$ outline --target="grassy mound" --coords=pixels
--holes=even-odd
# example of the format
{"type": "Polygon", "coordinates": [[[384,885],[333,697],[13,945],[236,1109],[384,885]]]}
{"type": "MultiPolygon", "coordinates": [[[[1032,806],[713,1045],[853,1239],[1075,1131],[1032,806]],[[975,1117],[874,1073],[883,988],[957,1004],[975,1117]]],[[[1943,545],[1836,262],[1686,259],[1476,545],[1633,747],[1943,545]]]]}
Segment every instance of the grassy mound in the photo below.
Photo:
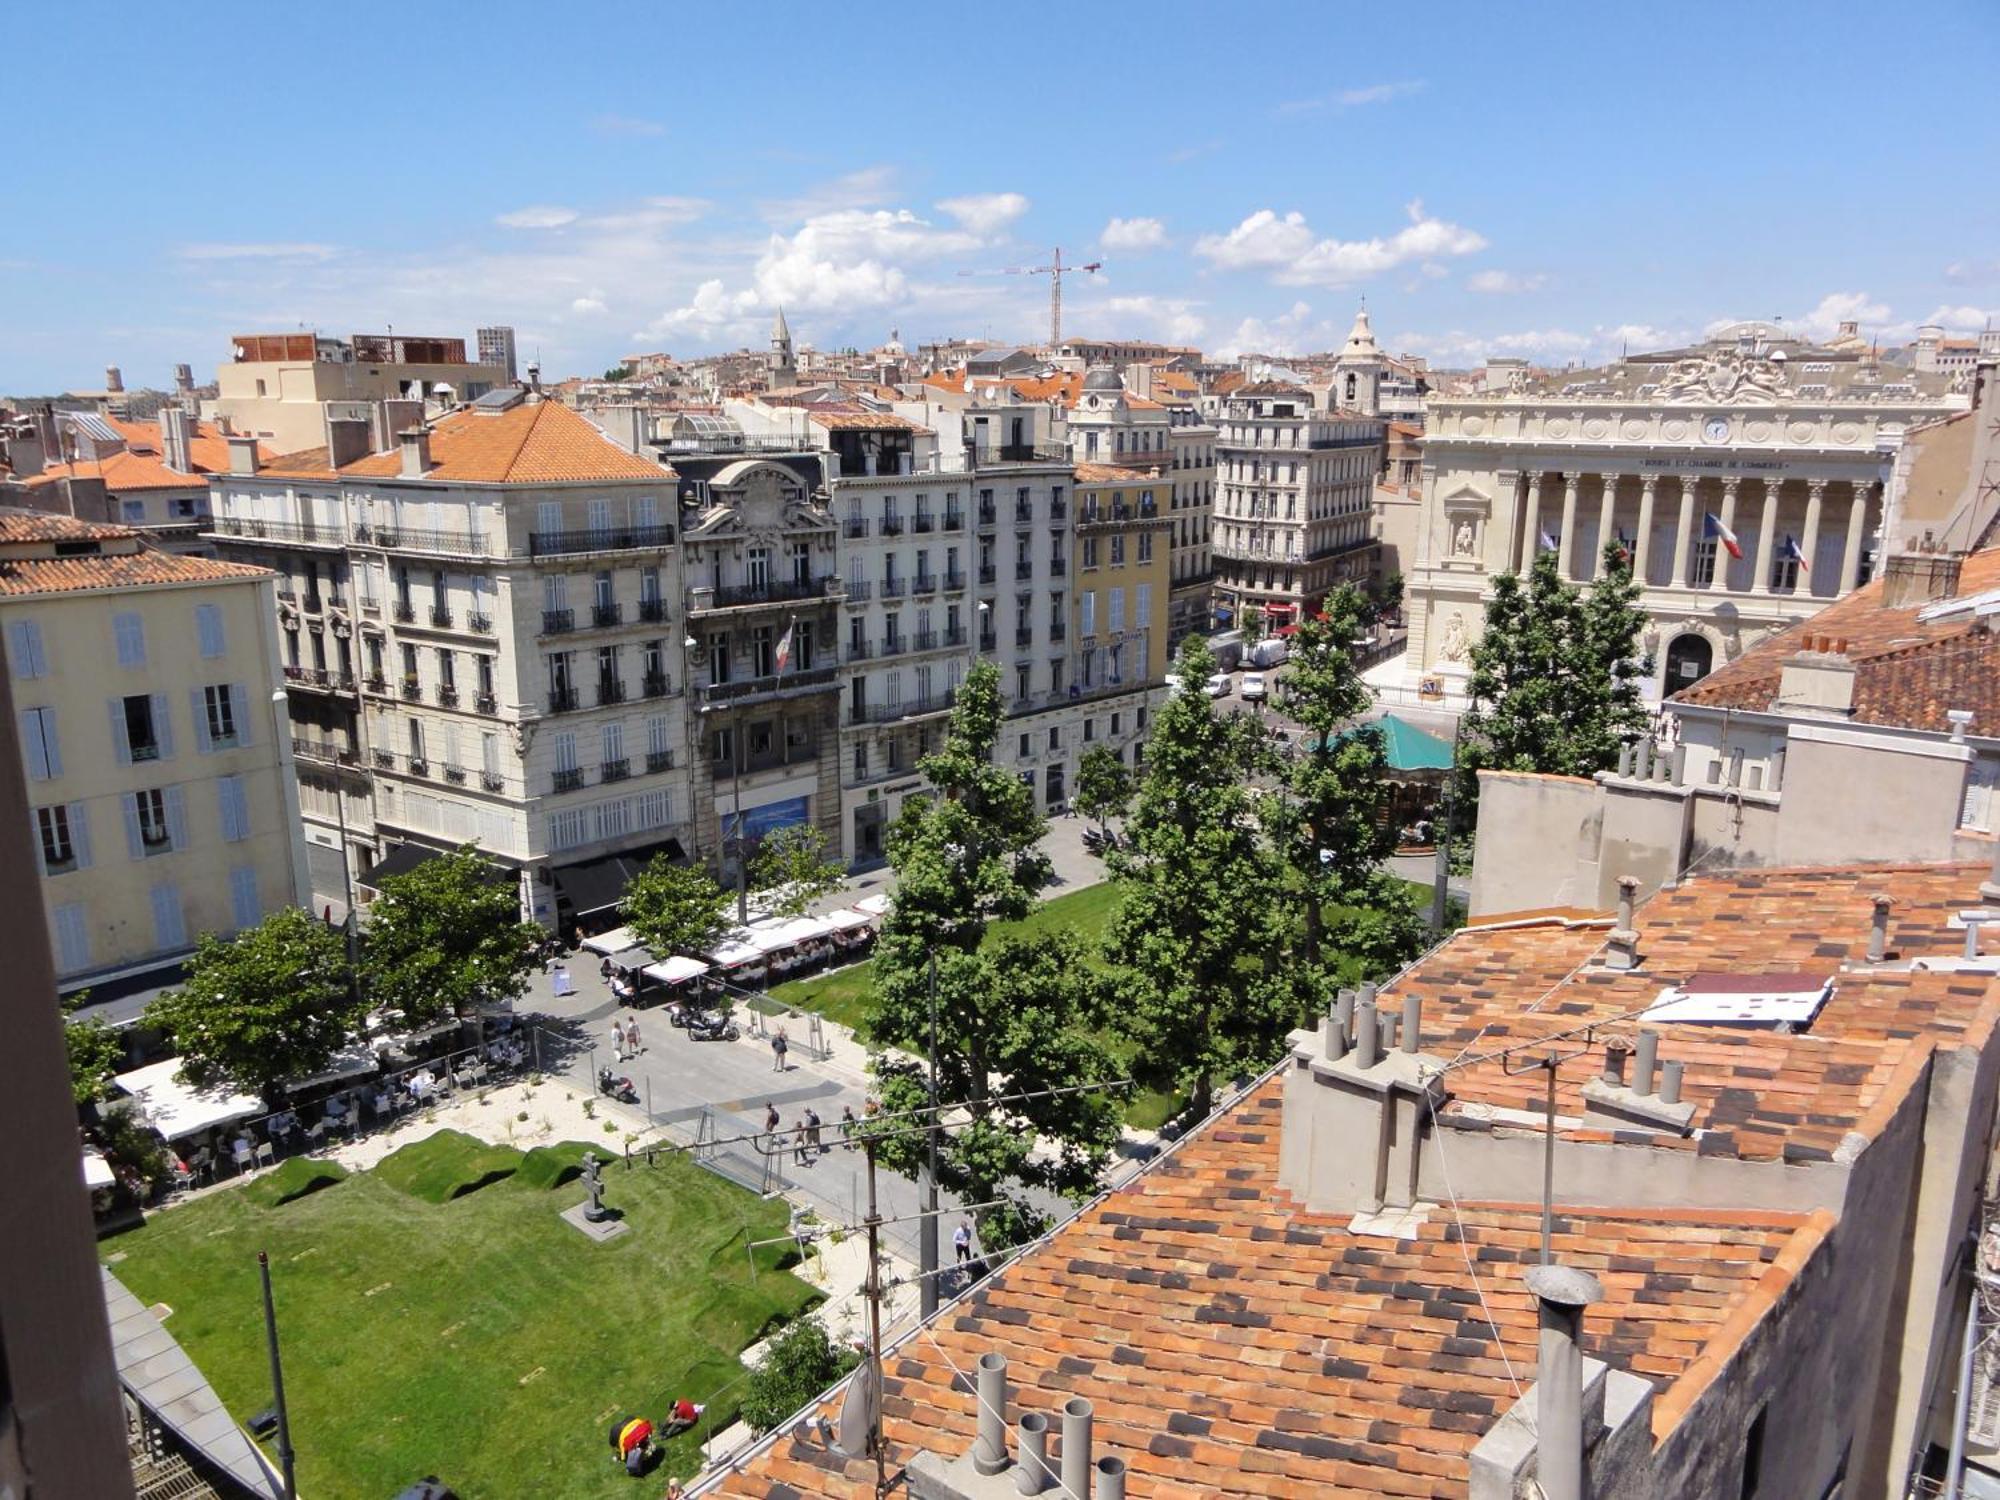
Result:
{"type": "MultiPolygon", "coordinates": [[[[582,1171],[582,1158],[586,1150],[594,1149],[577,1142],[566,1142],[553,1146],[533,1148],[523,1157],[514,1180],[517,1185],[535,1190],[551,1190],[580,1178],[582,1171]]],[[[601,1160],[606,1154],[600,1148],[597,1153],[601,1160]]]]}
{"type": "Polygon", "coordinates": [[[515,1148],[485,1144],[459,1131],[444,1130],[400,1149],[383,1159],[374,1171],[381,1180],[410,1196],[441,1205],[516,1174],[524,1155],[515,1148]]]}
{"type": "Polygon", "coordinates": [[[269,1208],[287,1204],[345,1180],[349,1175],[346,1169],[334,1161],[309,1157],[295,1157],[286,1161],[274,1171],[247,1184],[243,1192],[262,1206],[269,1208]]]}

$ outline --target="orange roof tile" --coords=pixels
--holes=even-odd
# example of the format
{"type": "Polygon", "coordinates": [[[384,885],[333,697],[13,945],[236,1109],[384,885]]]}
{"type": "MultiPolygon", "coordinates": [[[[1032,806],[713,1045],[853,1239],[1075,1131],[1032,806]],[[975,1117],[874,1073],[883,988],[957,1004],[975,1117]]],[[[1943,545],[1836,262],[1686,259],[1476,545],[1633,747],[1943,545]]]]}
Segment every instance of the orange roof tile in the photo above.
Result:
{"type": "MultiPolygon", "coordinates": [[[[162,438],[157,424],[105,417],[105,422],[128,444],[124,450],[104,458],[50,466],[24,482],[31,488],[54,483],[64,478],[101,479],[110,493],[148,490],[204,489],[207,475],[227,472],[230,467],[228,440],[213,423],[194,423],[190,439],[190,470],[177,470],[167,465],[162,452],[162,438]]],[[[260,457],[271,458],[271,451],[260,444],[260,457]]]]}
{"type": "Polygon", "coordinates": [[[1098,484],[1157,483],[1157,475],[1108,464],[1081,462],[1075,465],[1076,480],[1080,483],[1098,484]]]}
{"type": "Polygon", "coordinates": [[[829,430],[866,430],[916,432],[929,431],[915,422],[896,414],[854,409],[813,411],[808,414],[808,420],[829,430]]]}
{"type": "MultiPolygon", "coordinates": [[[[1308,1213],[1276,1183],[1282,1079],[1271,1079],[1163,1162],[996,1275],[930,1331],[909,1336],[885,1354],[883,1419],[892,1475],[921,1447],[948,1459],[969,1448],[976,1425],[974,1399],[959,1376],[990,1350],[1006,1355],[1013,1407],[1052,1415],[1073,1395],[1093,1401],[1095,1450],[1125,1458],[1131,1496],[1463,1496],[1470,1450],[1512,1402],[1535,1365],[1536,1313],[1522,1273],[1539,1259],[1539,1207],[1464,1202],[1457,1218],[1437,1210],[1410,1240],[1352,1232],[1349,1214],[1308,1213]]],[[[1586,1311],[1582,1338],[1590,1354],[1670,1388],[1737,1313],[1819,1244],[1831,1216],[1671,1210],[1559,1209],[1552,1246],[1559,1261],[1597,1274],[1606,1296],[1586,1311]]],[[[718,1487],[722,1495],[860,1500],[873,1494],[873,1461],[845,1460],[811,1440],[784,1433],[718,1487]]]]}
{"type": "MultiPolygon", "coordinates": [[[[497,414],[463,410],[439,420],[430,430],[431,467],[424,477],[434,481],[489,484],[520,484],[623,480],[663,481],[672,477],[672,471],[618,447],[584,417],[558,402],[544,401],[517,406],[497,414]]],[[[325,448],[274,458],[267,472],[288,477],[332,478],[325,448]]],[[[397,477],[402,473],[400,448],[367,456],[340,467],[341,477],[397,477]]]]}
{"type": "Polygon", "coordinates": [[[171,586],[270,576],[264,568],[155,550],[133,528],[17,508],[0,508],[0,549],[34,549],[16,556],[0,551],[0,598],[150,586],[171,586]],[[61,543],[95,543],[107,550],[56,556],[42,550],[61,543]]]}

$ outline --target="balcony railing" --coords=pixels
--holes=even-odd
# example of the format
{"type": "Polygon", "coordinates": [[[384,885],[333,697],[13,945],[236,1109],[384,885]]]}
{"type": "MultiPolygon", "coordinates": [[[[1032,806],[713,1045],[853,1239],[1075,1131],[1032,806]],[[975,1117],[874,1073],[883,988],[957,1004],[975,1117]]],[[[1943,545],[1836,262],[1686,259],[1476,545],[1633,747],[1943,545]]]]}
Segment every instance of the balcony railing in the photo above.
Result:
{"type": "Polygon", "coordinates": [[[963,625],[947,627],[943,637],[944,644],[949,647],[959,647],[965,645],[967,640],[967,632],[963,625]]]}
{"type": "Polygon", "coordinates": [[[579,693],[575,687],[551,690],[548,700],[550,713],[574,711],[579,707],[579,693]]]}
{"type": "Polygon", "coordinates": [[[997,636],[994,632],[988,631],[980,635],[978,648],[980,652],[990,654],[997,651],[997,636]]]}
{"type": "Polygon", "coordinates": [[[884,636],[881,643],[880,654],[884,658],[904,654],[908,649],[908,638],[902,635],[884,636]]]}
{"type": "Polygon", "coordinates": [[[401,695],[405,700],[420,701],[422,696],[421,682],[417,676],[407,675],[401,679],[400,686],[401,695]]]}
{"type": "Polygon", "coordinates": [[[888,516],[883,519],[880,528],[880,534],[886,537],[899,536],[903,534],[904,528],[902,520],[896,516],[888,516]]]}
{"type": "Polygon", "coordinates": [[[942,530],[947,533],[963,531],[964,527],[964,515],[962,511],[949,510],[943,515],[942,530]]]}
{"type": "Polygon", "coordinates": [[[357,684],[353,672],[344,670],[287,665],[283,671],[289,686],[348,693],[354,692],[357,684]]]}
{"type": "Polygon", "coordinates": [[[496,793],[504,789],[504,779],[500,774],[492,772],[481,772],[481,786],[486,791],[496,793]]]}
{"type": "Polygon", "coordinates": [[[366,690],[373,693],[386,695],[389,691],[388,684],[385,676],[377,673],[368,676],[365,683],[366,690]]]}
{"type": "Polygon", "coordinates": [[[489,634],[493,632],[493,618],[488,614],[475,612],[468,615],[467,622],[470,629],[476,633],[489,634]]]}
{"type": "Polygon", "coordinates": [[[820,688],[835,683],[835,667],[828,666],[786,672],[781,674],[722,682],[697,684],[695,691],[702,704],[715,704],[747,698],[820,688]]]}
{"type": "Polygon", "coordinates": [[[455,784],[465,784],[467,777],[467,773],[464,767],[445,762],[442,769],[444,778],[447,782],[455,784]]]}
{"type": "Polygon", "coordinates": [[[622,607],[618,602],[594,604],[592,608],[592,623],[594,627],[607,627],[619,624],[622,618],[622,607]]]}
{"type": "Polygon", "coordinates": [[[406,758],[404,767],[409,774],[420,777],[428,777],[430,773],[430,765],[426,759],[411,756],[406,758]]]}
{"type": "Polygon", "coordinates": [[[413,623],[415,618],[414,604],[407,600],[396,600],[392,607],[393,618],[399,623],[413,623]]]}
{"type": "Polygon", "coordinates": [[[316,593],[308,593],[303,600],[303,607],[307,613],[319,614],[324,612],[324,597],[316,593]]]}
{"type": "Polygon", "coordinates": [[[1058,496],[1052,496],[1049,506],[1049,517],[1051,521],[1060,521],[1066,519],[1068,512],[1068,502],[1065,498],[1058,496]]]}
{"type": "Polygon", "coordinates": [[[1002,464],[1045,462],[1067,462],[1069,458],[1068,450],[1060,445],[1038,444],[1007,444],[996,446],[976,446],[971,450],[974,463],[979,467],[1002,464]]]}
{"type": "Polygon", "coordinates": [[[927,513],[921,513],[914,516],[912,525],[914,534],[929,534],[935,531],[935,518],[927,513]]]}
{"type": "Polygon", "coordinates": [[[881,598],[888,599],[903,597],[906,591],[906,581],[900,578],[885,578],[881,584],[881,598]]]}
{"type": "Polygon", "coordinates": [[[572,632],[575,627],[575,618],[573,609],[545,610],[542,614],[542,634],[558,634],[572,632]]]}
{"type": "Polygon", "coordinates": [[[353,527],[353,540],[358,544],[387,549],[458,555],[486,555],[485,537],[479,532],[450,529],[416,528],[404,526],[358,523],[353,527]]]}
{"type": "Polygon", "coordinates": [[[977,515],[978,519],[977,523],[980,528],[991,528],[997,524],[997,509],[995,504],[991,502],[982,502],[978,508],[977,515]]]}
{"type": "Polygon", "coordinates": [[[394,752],[386,749],[378,748],[373,751],[373,760],[376,767],[380,769],[393,769],[396,764],[396,757],[394,752]]]}
{"type": "Polygon", "coordinates": [[[1014,519],[1016,525],[1028,525],[1033,523],[1033,508],[1030,502],[1017,499],[1014,512],[1014,519]]]}
{"type": "Polygon", "coordinates": [[[932,650],[936,649],[938,642],[938,632],[934,630],[917,630],[911,634],[912,649],[919,652],[932,650]]]}
{"type": "Polygon", "coordinates": [[[848,662],[867,660],[873,655],[873,644],[867,641],[850,638],[843,653],[848,662]]]}
{"type": "Polygon", "coordinates": [[[843,590],[842,580],[835,574],[805,580],[783,579],[716,587],[698,587],[691,590],[691,611],[696,612],[727,608],[837,597],[843,590]]]}
{"type": "Polygon", "coordinates": [[[337,548],[344,544],[342,530],[338,525],[320,526],[313,523],[241,517],[216,516],[211,519],[210,526],[213,533],[221,536],[282,541],[337,548]]]}
{"type": "Polygon", "coordinates": [[[846,587],[847,602],[853,604],[866,602],[872,595],[873,589],[872,581],[849,578],[846,587]]]}
{"type": "Polygon", "coordinates": [[[657,750],[648,752],[645,758],[645,772],[651,774],[671,769],[674,763],[674,753],[670,750],[657,750]]]}
{"type": "Polygon", "coordinates": [[[453,624],[453,612],[446,606],[432,606],[429,612],[430,623],[436,628],[451,628],[453,624]]]}
{"type": "Polygon", "coordinates": [[[613,705],[625,701],[625,691],[623,681],[606,679],[598,681],[596,693],[596,701],[599,706],[613,705]]]}
{"type": "Polygon", "coordinates": [[[962,591],[966,586],[966,576],[963,570],[951,569],[945,572],[943,586],[946,591],[962,591]]]}
{"type": "Polygon", "coordinates": [[[668,696],[671,690],[669,680],[665,673],[645,673],[642,677],[642,695],[650,700],[668,696]]]}
{"type": "Polygon", "coordinates": [[[459,701],[459,693],[456,685],[444,684],[439,684],[436,690],[437,701],[441,706],[456,707],[459,701]]]}
{"type": "Polygon", "coordinates": [[[978,573],[978,580],[981,585],[991,585],[995,583],[997,578],[997,568],[995,564],[986,563],[979,566],[978,573]]]}
{"type": "Polygon", "coordinates": [[[498,712],[497,696],[491,692],[482,692],[475,695],[474,706],[478,713],[490,715],[498,712]]]}
{"type": "Polygon", "coordinates": [[[628,779],[631,773],[631,765],[628,757],[614,760],[601,762],[599,770],[599,779],[602,784],[628,779]]]}
{"type": "Polygon", "coordinates": [[[949,691],[894,703],[872,705],[850,710],[849,723],[886,724],[949,710],[955,701],[955,692],[949,691]]]}
{"type": "Polygon", "coordinates": [[[552,774],[552,788],[554,792],[559,793],[580,789],[585,783],[585,771],[580,767],[567,769],[557,769],[552,774]]]}
{"type": "Polygon", "coordinates": [[[645,623],[659,623],[666,619],[666,600],[657,597],[640,599],[638,606],[638,621],[645,623]]]}
{"type": "Polygon", "coordinates": [[[321,763],[351,766],[358,764],[359,756],[353,749],[344,747],[331,740],[320,740],[293,736],[292,743],[295,758],[321,763]]]}
{"type": "Polygon", "coordinates": [[[1027,648],[1033,644],[1033,632],[1031,626],[1017,626],[1014,636],[1017,648],[1027,648]]]}
{"type": "Polygon", "coordinates": [[[938,580],[937,575],[929,573],[918,573],[912,583],[912,595],[932,594],[938,591],[938,580]]]}
{"type": "Polygon", "coordinates": [[[848,518],[843,521],[843,536],[847,539],[854,539],[865,538],[868,533],[868,521],[864,518],[848,518]]]}
{"type": "Polygon", "coordinates": [[[590,528],[530,533],[530,557],[541,557],[607,551],[635,550],[671,547],[675,542],[675,528],[669,524],[648,527],[606,528],[590,528]]]}
{"type": "Polygon", "coordinates": [[[1052,643],[1064,641],[1067,634],[1066,623],[1061,620],[1052,620],[1049,625],[1049,638],[1052,643]]]}

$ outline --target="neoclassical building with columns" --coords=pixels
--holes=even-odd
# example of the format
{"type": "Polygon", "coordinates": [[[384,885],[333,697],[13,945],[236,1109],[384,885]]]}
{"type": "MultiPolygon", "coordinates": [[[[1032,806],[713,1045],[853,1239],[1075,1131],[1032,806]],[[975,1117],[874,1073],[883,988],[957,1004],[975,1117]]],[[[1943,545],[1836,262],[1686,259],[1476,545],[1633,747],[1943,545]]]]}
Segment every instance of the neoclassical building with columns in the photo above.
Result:
{"type": "Polygon", "coordinates": [[[1629,548],[1649,622],[1642,644],[1652,664],[1646,695],[1653,700],[1686,686],[1765,636],[1812,614],[1869,576],[1882,535],[1895,535],[1897,452],[1909,428],[1967,405],[1946,378],[1876,363],[1867,350],[1833,350],[1802,343],[1771,324],[1732,326],[1700,346],[1626,358],[1602,369],[1513,379],[1506,388],[1464,397],[1433,397],[1423,446],[1425,475],[1416,562],[1408,583],[1406,689],[1420,698],[1458,705],[1494,575],[1531,566],[1538,550],[1553,549],[1564,577],[1586,583],[1598,575],[1608,540],[1629,548]],[[1742,556],[1733,557],[1717,531],[1733,534],[1742,556]]]}

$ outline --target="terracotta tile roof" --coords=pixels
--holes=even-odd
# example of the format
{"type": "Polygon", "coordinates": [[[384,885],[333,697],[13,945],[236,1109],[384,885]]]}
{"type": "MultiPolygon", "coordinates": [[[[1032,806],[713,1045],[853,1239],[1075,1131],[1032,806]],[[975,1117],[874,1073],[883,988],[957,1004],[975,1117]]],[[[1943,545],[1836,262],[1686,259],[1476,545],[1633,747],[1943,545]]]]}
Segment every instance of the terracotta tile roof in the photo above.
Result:
{"type": "Polygon", "coordinates": [[[19,507],[0,507],[0,546],[61,541],[131,541],[139,536],[134,529],[116,523],[85,520],[62,514],[19,507]]]}
{"type": "MultiPolygon", "coordinates": [[[[1845,655],[1856,664],[1854,720],[1921,730],[1948,731],[1947,708],[1973,710],[1975,733],[2000,734],[2000,639],[1983,633],[1983,624],[1971,612],[1925,623],[1918,620],[1919,607],[1889,609],[1882,604],[1883,580],[1878,578],[1803,622],[1770,637],[1691,687],[1673,695],[1672,702],[1767,711],[1778,696],[1783,663],[1811,636],[1846,641],[1845,655]]],[[[1962,566],[1958,591],[1960,598],[2000,587],[2000,547],[1968,555],[1962,566]]]]}
{"type": "Polygon", "coordinates": [[[1061,372],[1046,377],[1013,379],[1007,382],[1018,396],[1029,401],[1058,401],[1067,406],[1074,405],[1082,386],[1083,376],[1077,372],[1061,372]]]}
{"type": "Polygon", "coordinates": [[[1081,462],[1075,465],[1076,480],[1080,483],[1094,484],[1157,483],[1156,475],[1108,464],[1081,462]]]}
{"type": "Polygon", "coordinates": [[[15,508],[0,508],[0,549],[32,548],[30,555],[0,555],[0,598],[150,586],[172,586],[269,576],[264,568],[154,550],[132,528],[15,508]],[[67,556],[44,555],[43,550],[58,542],[93,543],[108,547],[107,551],[67,556]]]}
{"type": "MultiPolygon", "coordinates": [[[[1528,1383],[1535,1362],[1536,1314],[1521,1273],[1539,1258],[1539,1207],[1464,1202],[1458,1219],[1437,1210],[1410,1240],[1352,1233],[1349,1215],[1306,1213],[1277,1184],[1281,1081],[1271,1079],[1171,1157],[1001,1272],[926,1335],[917,1332],[885,1355],[884,1430],[893,1473],[921,1446],[946,1459],[969,1448],[976,1426],[973,1396],[956,1376],[989,1350],[1006,1354],[1014,1408],[1046,1411],[1059,1428],[1061,1403],[1077,1394],[1093,1400],[1095,1450],[1126,1458],[1131,1496],[1464,1496],[1469,1451],[1528,1383]]],[[[1824,1237],[1830,1215],[1563,1208],[1555,1223],[1556,1258],[1596,1273],[1607,1293],[1584,1317],[1588,1352],[1668,1388],[1695,1368],[1705,1345],[1774,1295],[1824,1237]]],[[[873,1494],[873,1461],[841,1459],[816,1443],[786,1435],[718,1487],[722,1495],[860,1500],[873,1494]]]]}
{"type": "Polygon", "coordinates": [[[966,374],[963,367],[934,372],[923,378],[923,385],[950,392],[963,393],[966,389],[966,374]]]}
{"type": "MultiPolygon", "coordinates": [[[[89,460],[50,466],[24,482],[32,488],[54,483],[63,478],[102,479],[109,492],[204,489],[207,475],[227,472],[231,466],[227,439],[213,423],[196,423],[190,439],[190,470],[171,469],[162,455],[160,430],[157,425],[106,417],[103,422],[127,442],[126,449],[97,461],[89,460]]],[[[268,460],[273,454],[260,445],[260,454],[268,460]]]]}
{"type": "Polygon", "coordinates": [[[911,432],[922,432],[930,430],[911,420],[895,414],[856,409],[816,411],[809,413],[808,421],[830,430],[865,430],[911,432]]]}
{"type": "MultiPolygon", "coordinates": [[[[461,410],[434,423],[429,434],[432,466],[424,478],[447,482],[494,484],[558,483],[598,480],[663,480],[671,477],[671,471],[619,448],[583,416],[556,401],[523,404],[497,414],[461,410]]],[[[266,471],[282,477],[332,478],[326,449],[320,448],[275,458],[266,471]]],[[[393,477],[401,475],[400,448],[367,456],[340,467],[339,475],[349,477],[393,477]]]]}
{"type": "MultiPolygon", "coordinates": [[[[1706,1140],[1653,1137],[1656,1146],[1752,1159],[1821,1159],[1834,1152],[1850,1132],[1870,1133],[1870,1113],[1894,1094],[1891,1082],[1936,1044],[1983,1038],[2000,1018],[2000,987],[1985,975],[1911,971],[1891,965],[1961,955],[1965,935],[1948,921],[1977,898],[1983,865],[1924,865],[1745,871],[1693,878],[1643,904],[1637,914],[1641,970],[1611,971],[1593,957],[1608,935],[1604,925],[1517,917],[1511,925],[1467,929],[1406,974],[1389,995],[1413,988],[1424,996],[1425,1052],[1450,1061],[1490,1057],[1499,1050],[1597,1023],[1598,1039],[1635,1030],[1634,1013],[1655,1002],[1661,990],[1697,974],[1761,974],[1805,970],[1834,978],[1833,992],[1806,1030],[1796,1034],[1708,1025],[1646,1022],[1661,1032],[1660,1055],[1685,1064],[1683,1098],[1696,1105],[1692,1124],[1706,1140]],[[1871,898],[1877,891],[1892,893],[1888,967],[1865,963],[1871,898]]],[[[1496,1059],[1452,1071],[1446,1118],[1467,1119],[1469,1104],[1536,1112],[1542,1110],[1542,1076],[1508,1076],[1496,1059]]],[[[1587,1068],[1559,1074],[1558,1111],[1581,1116],[1587,1068]]]]}
{"type": "Polygon", "coordinates": [[[1218,375],[1213,382],[1213,389],[1216,395],[1226,395],[1238,392],[1246,383],[1247,377],[1241,370],[1230,370],[1218,375]]]}

